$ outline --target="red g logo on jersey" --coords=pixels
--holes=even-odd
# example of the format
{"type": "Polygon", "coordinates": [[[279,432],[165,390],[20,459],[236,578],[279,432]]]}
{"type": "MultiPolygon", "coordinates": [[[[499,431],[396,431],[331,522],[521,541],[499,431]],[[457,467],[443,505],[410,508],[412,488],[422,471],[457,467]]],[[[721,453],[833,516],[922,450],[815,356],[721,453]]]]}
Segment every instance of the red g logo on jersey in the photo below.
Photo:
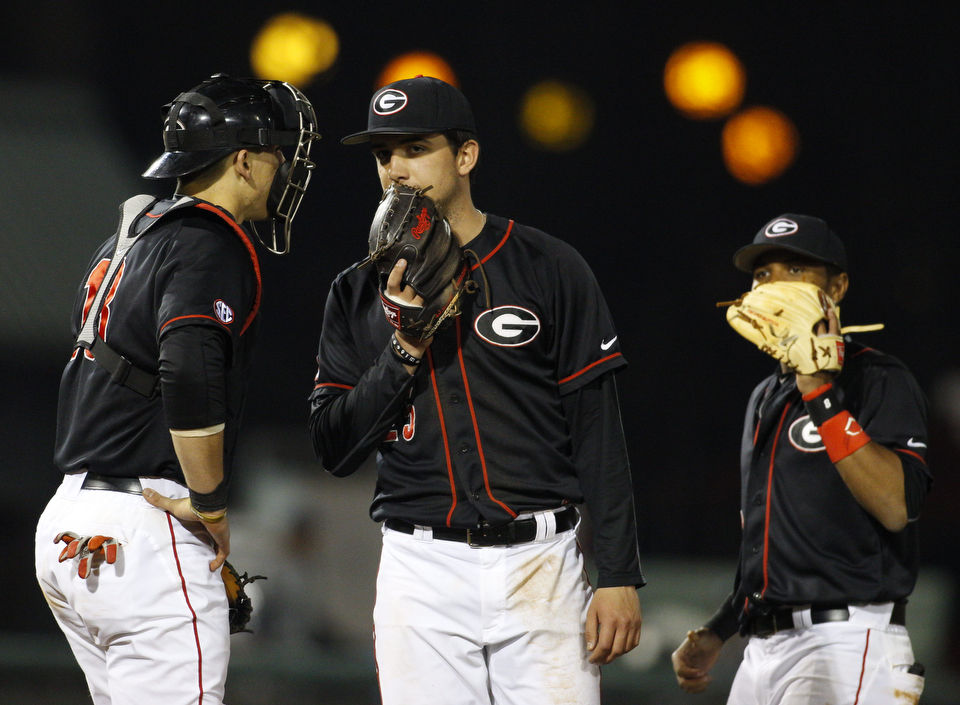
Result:
{"type": "Polygon", "coordinates": [[[530,310],[517,306],[506,305],[497,307],[484,312],[475,319],[474,328],[478,335],[484,340],[494,345],[504,347],[515,347],[527,344],[534,340],[540,332],[541,325],[537,316],[530,310]]]}
{"type": "Polygon", "coordinates": [[[214,309],[217,319],[228,326],[234,319],[234,313],[231,307],[222,300],[219,299],[214,302],[214,309]]]}

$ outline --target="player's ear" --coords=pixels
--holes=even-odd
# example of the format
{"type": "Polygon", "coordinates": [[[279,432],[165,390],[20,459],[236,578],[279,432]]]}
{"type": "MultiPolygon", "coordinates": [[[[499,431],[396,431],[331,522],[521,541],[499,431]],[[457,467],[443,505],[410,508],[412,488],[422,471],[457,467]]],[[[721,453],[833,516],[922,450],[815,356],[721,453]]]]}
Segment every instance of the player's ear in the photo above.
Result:
{"type": "Polygon", "coordinates": [[[827,288],[827,292],[835,303],[839,303],[844,297],[849,287],[849,279],[846,272],[841,272],[829,278],[827,288]]]}
{"type": "Polygon", "coordinates": [[[477,163],[480,149],[479,144],[476,140],[470,139],[463,143],[458,150],[456,157],[456,162],[458,173],[462,176],[466,176],[473,170],[477,163]]]}
{"type": "Polygon", "coordinates": [[[233,168],[239,175],[245,177],[249,175],[250,171],[250,164],[249,151],[246,149],[241,149],[234,153],[233,160],[233,168]]]}

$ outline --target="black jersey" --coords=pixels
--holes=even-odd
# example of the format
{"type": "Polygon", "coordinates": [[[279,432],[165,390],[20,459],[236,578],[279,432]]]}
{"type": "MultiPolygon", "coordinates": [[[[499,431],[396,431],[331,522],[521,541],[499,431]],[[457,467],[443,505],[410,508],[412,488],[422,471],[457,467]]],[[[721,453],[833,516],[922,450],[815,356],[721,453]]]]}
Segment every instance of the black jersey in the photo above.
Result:
{"type": "Polygon", "coordinates": [[[932,478],[925,461],[927,446],[927,411],[925,397],[910,372],[896,358],[849,341],[845,366],[834,383],[839,401],[874,441],[896,452],[903,464],[909,521],[905,529],[893,534],[858,504],[829,458],[815,426],[808,417],[793,375],[772,375],[755,388],[747,408],[741,452],[741,504],[743,531],[738,582],[733,603],[741,610],[752,601],[794,605],[885,602],[904,598],[912,592],[917,576],[918,550],[917,515],[932,478]]]}
{"type": "Polygon", "coordinates": [[[627,459],[577,468],[563,400],[625,365],[611,317],[595,277],[581,256],[569,245],[538,230],[489,214],[484,229],[465,247],[479,291],[465,298],[460,316],[437,333],[417,374],[411,377],[390,350],[388,342],[393,330],[386,322],[378,294],[376,272],[351,267],[335,279],[327,301],[320,343],[311,422],[317,449],[329,471],[341,475],[353,472],[374,448],[378,450],[378,481],[370,515],[375,520],[397,518],[422,525],[472,527],[481,520],[504,524],[519,514],[584,501],[584,484],[601,485],[608,490],[586,504],[595,523],[621,522],[623,539],[633,550],[615,551],[625,565],[603,566],[605,572],[622,576],[624,585],[643,583],[636,556],[636,532],[627,459]]]}
{"type": "MultiPolygon", "coordinates": [[[[226,383],[225,476],[229,470],[244,393],[243,379],[253,345],[261,291],[258,259],[250,238],[226,211],[200,200],[193,206],[162,216],[127,253],[107,295],[99,322],[99,334],[111,347],[145,372],[157,373],[160,337],[180,326],[211,326],[226,333],[231,341],[226,383]]],[[[64,370],[60,386],[55,461],[63,472],[89,471],[112,476],[159,476],[185,482],[172,443],[160,393],[148,398],[113,381],[88,350],[77,347],[64,370]]],[[[114,253],[114,237],[100,245],[86,270],[72,311],[72,329],[75,337],[84,321],[114,253]]],[[[150,219],[165,211],[171,200],[162,201],[142,218],[150,219]]]]}

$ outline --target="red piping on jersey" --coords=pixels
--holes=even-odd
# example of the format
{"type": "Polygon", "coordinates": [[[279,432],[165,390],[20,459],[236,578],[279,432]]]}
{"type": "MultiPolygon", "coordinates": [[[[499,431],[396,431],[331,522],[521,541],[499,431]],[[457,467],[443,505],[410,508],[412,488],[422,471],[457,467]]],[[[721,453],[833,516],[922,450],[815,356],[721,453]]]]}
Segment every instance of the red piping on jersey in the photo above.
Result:
{"type": "Polygon", "coordinates": [[[430,374],[444,448],[445,458],[450,485],[451,497],[451,505],[446,518],[446,527],[451,526],[452,516],[457,503],[456,488],[452,469],[452,465],[449,448],[449,443],[439,394],[432,352],[428,346],[427,354],[430,370],[430,374]]]}
{"type": "Polygon", "coordinates": [[[767,486],[766,507],[764,529],[763,575],[763,586],[760,597],[764,596],[769,584],[768,575],[769,539],[770,512],[772,492],[773,474],[777,445],[782,428],[792,403],[788,402],[785,407],[780,419],[772,447],[768,473],[767,486]]]}
{"type": "Polygon", "coordinates": [[[489,479],[476,416],[469,385],[462,352],[461,339],[461,330],[460,317],[456,318],[457,350],[461,372],[476,439],[477,445],[477,449],[479,454],[486,492],[490,499],[504,509],[512,518],[516,518],[517,513],[510,508],[504,503],[494,497],[489,483],[489,479]]]}
{"type": "Polygon", "coordinates": [[[858,687],[854,703],[853,705],[857,705],[862,686],[869,646],[870,634],[872,630],[868,629],[866,636],[866,641],[863,654],[860,678],[858,683],[858,687]]]}
{"type": "Polygon", "coordinates": [[[623,353],[617,352],[593,362],[580,370],[558,381],[558,385],[563,384],[579,376],[594,367],[602,363],[617,357],[622,356],[623,353]]]}
{"type": "Polygon", "coordinates": [[[471,266],[471,271],[473,271],[488,261],[505,243],[511,234],[514,223],[514,221],[510,219],[506,232],[501,240],[493,249],[489,254],[475,264],[471,266]]]}
{"type": "Polygon", "coordinates": [[[344,384],[334,383],[317,383],[314,388],[315,390],[324,387],[330,387],[341,388],[347,390],[353,389],[353,386],[344,384]]]}
{"type": "Polygon", "coordinates": [[[227,326],[221,321],[217,318],[211,316],[199,314],[193,314],[189,315],[186,315],[173,318],[164,323],[160,329],[161,333],[165,327],[171,323],[175,321],[184,319],[189,318],[202,318],[212,320],[222,325],[226,328],[227,326]]]}
{"type": "Polygon", "coordinates": [[[254,304],[243,325],[239,335],[243,335],[258,313],[261,302],[262,290],[262,283],[259,262],[255,248],[248,238],[246,233],[235,220],[220,209],[209,204],[197,202],[196,207],[212,213],[220,217],[231,227],[241,240],[248,252],[254,269],[257,284],[254,304]]]}
{"type": "Polygon", "coordinates": [[[185,580],[179,559],[176,544],[176,539],[172,523],[171,515],[167,511],[167,518],[171,539],[171,545],[179,576],[181,581],[181,585],[187,607],[192,616],[193,629],[197,648],[198,662],[198,680],[199,692],[198,705],[202,705],[204,693],[203,687],[202,666],[202,651],[198,632],[197,619],[196,613],[193,608],[190,601],[185,580]]]}
{"type": "Polygon", "coordinates": [[[925,460],[918,454],[912,451],[904,449],[898,448],[894,448],[895,451],[898,452],[911,455],[911,456],[915,457],[919,460],[925,465],[927,464],[925,460]]]}

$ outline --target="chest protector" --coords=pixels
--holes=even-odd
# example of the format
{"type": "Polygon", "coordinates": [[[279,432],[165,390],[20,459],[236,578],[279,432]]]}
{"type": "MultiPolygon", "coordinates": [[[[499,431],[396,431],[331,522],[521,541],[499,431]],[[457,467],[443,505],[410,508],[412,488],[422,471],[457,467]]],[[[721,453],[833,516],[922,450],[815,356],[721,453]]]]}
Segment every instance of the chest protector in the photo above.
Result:
{"type": "Polygon", "coordinates": [[[99,334],[99,325],[105,298],[112,286],[118,270],[126,255],[141,237],[170,213],[190,207],[197,203],[197,199],[185,197],[166,203],[151,195],[136,195],[124,202],[120,208],[121,214],[116,236],[115,249],[102,282],[92,302],[87,316],[82,325],[75,343],[75,349],[82,348],[91,352],[97,364],[110,373],[112,382],[125,386],[146,397],[151,397],[156,394],[159,387],[159,375],[144,370],[134,365],[125,357],[105,342],[99,334]],[[143,218],[150,211],[151,218],[143,218]]]}

